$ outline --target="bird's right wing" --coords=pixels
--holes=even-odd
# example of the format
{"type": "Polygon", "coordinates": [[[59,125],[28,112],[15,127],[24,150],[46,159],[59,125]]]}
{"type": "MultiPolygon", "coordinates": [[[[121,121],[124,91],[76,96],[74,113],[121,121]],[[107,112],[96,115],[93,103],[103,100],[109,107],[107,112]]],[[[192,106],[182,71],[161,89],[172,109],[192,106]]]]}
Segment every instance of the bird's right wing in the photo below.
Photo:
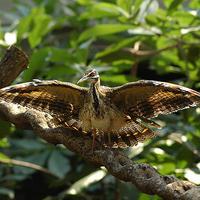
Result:
{"type": "Polygon", "coordinates": [[[24,83],[7,87],[0,89],[0,102],[5,101],[3,102],[8,102],[19,105],[28,109],[33,109],[50,114],[56,118],[60,118],[64,123],[72,119],[78,120],[78,116],[80,108],[83,104],[84,98],[87,92],[87,89],[70,83],[66,83],[58,81],[42,81],[38,80],[33,82],[24,83]]]}

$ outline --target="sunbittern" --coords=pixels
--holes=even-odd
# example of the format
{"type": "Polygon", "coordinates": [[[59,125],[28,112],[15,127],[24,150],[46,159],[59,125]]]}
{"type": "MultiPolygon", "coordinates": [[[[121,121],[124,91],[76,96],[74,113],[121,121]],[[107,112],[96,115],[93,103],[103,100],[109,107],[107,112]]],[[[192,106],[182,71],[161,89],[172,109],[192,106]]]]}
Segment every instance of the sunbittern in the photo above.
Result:
{"type": "Polygon", "coordinates": [[[43,81],[37,80],[32,82],[20,84],[4,88],[0,90],[0,101],[5,101],[20,105],[28,109],[35,109],[52,115],[54,127],[64,127],[74,129],[83,134],[92,134],[94,139],[99,137],[105,146],[117,147],[121,148],[138,144],[148,138],[152,138],[155,134],[151,127],[159,128],[159,125],[150,120],[161,114],[168,114],[183,109],[196,106],[200,104],[200,93],[188,88],[169,83],[148,80],[144,80],[128,83],[118,87],[106,87],[100,85],[100,78],[98,72],[94,69],[86,72],[84,76],[77,82],[90,81],[90,88],[85,88],[69,83],[65,83],[57,81],[43,81]]]}

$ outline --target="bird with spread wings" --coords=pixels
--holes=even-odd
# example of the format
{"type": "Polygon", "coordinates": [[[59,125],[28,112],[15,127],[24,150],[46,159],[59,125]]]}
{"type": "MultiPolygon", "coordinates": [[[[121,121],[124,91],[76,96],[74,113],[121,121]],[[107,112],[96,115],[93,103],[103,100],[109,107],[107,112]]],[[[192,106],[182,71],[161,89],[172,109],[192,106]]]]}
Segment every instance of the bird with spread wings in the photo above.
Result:
{"type": "Polygon", "coordinates": [[[95,140],[99,138],[104,146],[118,147],[122,148],[135,145],[143,141],[156,135],[152,128],[159,128],[158,124],[151,120],[161,114],[163,115],[168,114],[191,107],[200,105],[200,93],[191,89],[178,85],[165,82],[161,82],[149,80],[141,80],[136,82],[132,82],[116,87],[106,87],[100,85],[100,77],[96,69],[86,71],[86,72],[79,82],[90,81],[90,88],[81,87],[71,83],[56,81],[47,81],[35,80],[32,82],[24,83],[0,89],[0,102],[9,102],[13,104],[18,105],[30,110],[35,110],[52,115],[52,127],[64,127],[67,129],[73,129],[84,135],[92,135],[94,144],[95,140]]]}

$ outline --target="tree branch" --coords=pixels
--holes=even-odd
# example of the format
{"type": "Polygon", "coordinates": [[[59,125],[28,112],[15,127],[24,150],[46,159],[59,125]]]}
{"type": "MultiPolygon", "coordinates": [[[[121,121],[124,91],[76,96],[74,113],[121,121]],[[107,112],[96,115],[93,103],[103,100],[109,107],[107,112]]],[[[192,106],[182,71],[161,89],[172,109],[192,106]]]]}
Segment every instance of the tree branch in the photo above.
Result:
{"type": "Polygon", "coordinates": [[[7,51],[5,55],[0,62],[0,70],[1,74],[0,79],[0,87],[4,87],[11,84],[18,76],[21,72],[27,68],[28,64],[28,58],[25,53],[16,47],[15,46],[11,46],[11,47],[7,49],[7,51]]]}
{"type": "MultiPolygon", "coordinates": [[[[31,128],[38,136],[51,143],[56,144],[63,144],[70,150],[80,155],[85,159],[96,165],[101,166],[105,166],[110,173],[121,180],[132,183],[141,191],[145,193],[153,195],[156,194],[164,199],[173,199],[194,200],[199,199],[200,195],[200,187],[199,187],[188,181],[180,180],[173,176],[163,176],[158,173],[154,168],[147,164],[140,164],[134,163],[119,150],[102,147],[102,145],[97,142],[95,146],[95,151],[93,152],[91,151],[92,147],[92,137],[80,135],[77,131],[64,128],[53,128],[50,122],[52,117],[50,114],[39,111],[32,109],[28,109],[19,105],[14,104],[5,102],[7,100],[0,100],[0,114],[2,118],[6,119],[11,122],[22,128],[31,128]]],[[[4,76],[9,76],[4,73],[0,73],[0,80],[4,80],[4,87],[7,79],[4,76]]],[[[19,66],[15,66],[14,70],[18,71],[19,66]]],[[[4,68],[7,68],[8,66],[4,64],[4,68]]],[[[9,80],[6,84],[10,84],[9,80]]]]}
{"type": "Polygon", "coordinates": [[[40,171],[49,175],[53,176],[57,178],[56,176],[47,169],[42,167],[39,165],[29,162],[19,160],[8,158],[4,158],[6,159],[0,159],[0,163],[10,165],[15,165],[24,167],[29,168],[40,171]]]}
{"type": "Polygon", "coordinates": [[[140,57],[147,56],[154,56],[163,52],[164,51],[165,51],[179,47],[181,45],[178,43],[176,43],[172,45],[167,46],[163,48],[156,50],[140,50],[141,44],[141,42],[139,41],[135,43],[133,47],[134,48],[129,48],[127,49],[129,53],[130,52],[132,55],[137,56],[142,56],[140,57]]]}

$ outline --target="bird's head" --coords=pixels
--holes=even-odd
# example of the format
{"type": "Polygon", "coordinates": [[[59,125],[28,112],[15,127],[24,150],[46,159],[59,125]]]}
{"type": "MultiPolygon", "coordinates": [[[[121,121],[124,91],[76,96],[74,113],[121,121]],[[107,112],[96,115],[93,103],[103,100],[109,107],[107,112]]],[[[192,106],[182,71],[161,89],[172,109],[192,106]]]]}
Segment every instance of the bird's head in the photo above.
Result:
{"type": "Polygon", "coordinates": [[[78,84],[85,81],[90,81],[91,83],[95,83],[99,80],[99,76],[98,72],[94,69],[89,69],[91,70],[86,71],[82,78],[76,83],[78,84]]]}

